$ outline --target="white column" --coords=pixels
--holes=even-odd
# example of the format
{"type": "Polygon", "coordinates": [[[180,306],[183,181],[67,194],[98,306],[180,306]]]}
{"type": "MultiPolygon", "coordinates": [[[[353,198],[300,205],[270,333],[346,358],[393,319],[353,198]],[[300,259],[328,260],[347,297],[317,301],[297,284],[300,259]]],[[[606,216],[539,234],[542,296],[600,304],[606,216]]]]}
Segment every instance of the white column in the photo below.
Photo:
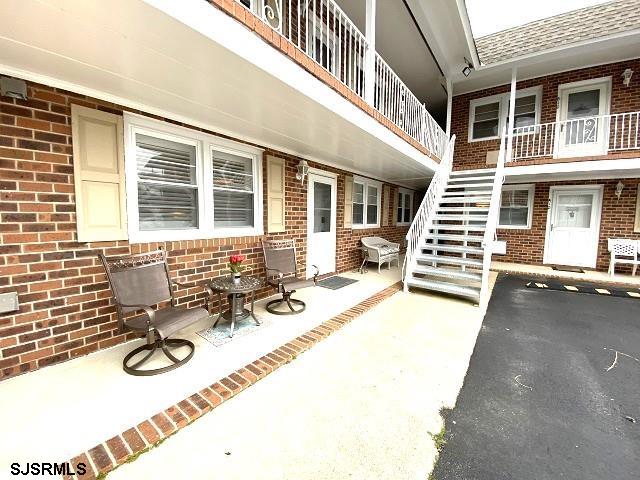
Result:
{"type": "Polygon", "coordinates": [[[447,102],[446,125],[446,131],[447,141],[451,136],[451,130],[452,108],[452,83],[450,79],[446,78],[447,102]]]}
{"type": "Polygon", "coordinates": [[[512,71],[511,88],[510,92],[509,113],[508,122],[507,139],[506,162],[511,161],[513,153],[513,133],[515,122],[515,110],[517,74],[517,68],[513,66],[512,71]]]}
{"type": "Polygon", "coordinates": [[[371,105],[374,105],[375,79],[375,67],[376,13],[376,0],[366,0],[366,14],[365,35],[368,47],[365,54],[365,101],[371,105]]]}

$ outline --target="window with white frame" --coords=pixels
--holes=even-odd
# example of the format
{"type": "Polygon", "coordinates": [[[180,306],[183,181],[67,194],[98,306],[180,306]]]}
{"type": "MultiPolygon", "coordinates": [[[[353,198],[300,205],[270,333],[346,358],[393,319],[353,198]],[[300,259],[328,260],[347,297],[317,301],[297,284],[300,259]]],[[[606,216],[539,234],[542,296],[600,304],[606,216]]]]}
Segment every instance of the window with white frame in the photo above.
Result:
{"type": "MultiPolygon", "coordinates": [[[[476,141],[498,139],[508,121],[510,97],[510,93],[472,100],[470,104],[469,133],[469,141],[476,141]]],[[[541,87],[533,87],[516,92],[516,99],[514,119],[514,128],[528,127],[540,123],[541,97],[541,87]]],[[[526,134],[528,130],[519,131],[526,134]]]]}
{"type": "Polygon", "coordinates": [[[412,191],[400,188],[398,191],[397,207],[396,218],[396,223],[399,225],[403,225],[410,224],[412,220],[413,206],[413,193],[412,191]]]}
{"type": "Polygon", "coordinates": [[[534,185],[504,185],[502,189],[499,220],[499,228],[516,229],[531,229],[534,189],[534,185]]]}
{"type": "Polygon", "coordinates": [[[260,191],[261,150],[200,132],[127,113],[125,117],[125,151],[128,222],[130,240],[134,242],[196,239],[212,237],[254,235],[262,234],[262,207],[260,191]]]}
{"type": "Polygon", "coordinates": [[[352,224],[353,228],[372,228],[379,227],[380,223],[380,207],[382,186],[380,182],[357,177],[354,180],[352,204],[352,224]]]}

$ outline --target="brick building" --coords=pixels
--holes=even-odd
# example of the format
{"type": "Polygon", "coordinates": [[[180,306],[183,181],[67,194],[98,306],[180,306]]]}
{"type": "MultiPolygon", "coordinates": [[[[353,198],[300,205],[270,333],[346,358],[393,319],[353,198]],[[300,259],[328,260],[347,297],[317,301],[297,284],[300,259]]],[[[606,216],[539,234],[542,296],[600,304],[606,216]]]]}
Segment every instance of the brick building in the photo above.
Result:
{"type": "MultiPolygon", "coordinates": [[[[72,9],[36,2],[3,2],[0,15],[11,27],[0,43],[0,294],[17,295],[18,307],[0,313],[0,380],[134,339],[133,334],[118,332],[115,309],[98,254],[119,255],[165,249],[173,276],[181,281],[201,282],[226,274],[229,254],[246,254],[251,273],[264,276],[261,239],[295,238],[303,275],[308,264],[318,264],[323,275],[356,269],[360,261],[360,238],[375,235],[408,246],[407,285],[458,293],[425,280],[408,281],[417,267],[449,261],[475,268],[458,275],[477,282],[486,277],[491,256],[491,221],[473,248],[450,246],[454,234],[431,243],[436,260],[418,255],[438,216],[435,208],[444,193],[438,190],[452,172],[485,170],[500,162],[498,152],[503,146],[506,182],[470,208],[482,211],[499,205],[498,241],[506,242],[506,253],[492,258],[525,263],[551,263],[606,269],[608,238],[638,238],[640,67],[637,17],[629,14],[629,0],[598,10],[572,12],[568,17],[522,27],[474,41],[469,39],[466,12],[455,2],[436,0],[409,8],[404,2],[298,1],[191,0],[184,2],[124,0],[113,2],[72,2],[72,9]],[[580,23],[585,15],[598,15],[604,25],[579,38],[557,38],[560,22],[580,23]],[[556,207],[569,228],[589,224],[579,238],[571,232],[552,243],[549,217],[556,207]],[[385,31],[388,18],[399,19],[407,28],[385,31]],[[586,246],[572,257],[566,248],[577,242],[586,246]],[[443,15],[453,20],[444,32],[437,22],[443,15]],[[266,13],[270,4],[280,5],[276,17],[266,13]],[[557,137],[555,128],[568,128],[572,135],[557,137]],[[509,94],[514,91],[515,109],[509,116],[509,94]],[[502,135],[511,119],[515,130],[502,135]],[[517,43],[526,37],[535,48],[517,43]],[[547,44],[538,40],[543,29],[547,44]],[[594,124],[596,137],[587,135],[594,124]]],[[[177,294],[181,305],[201,305],[203,294],[184,289],[177,294]]],[[[481,298],[479,285],[468,297],[481,298]]],[[[260,296],[274,294],[265,287],[260,296]]]]}

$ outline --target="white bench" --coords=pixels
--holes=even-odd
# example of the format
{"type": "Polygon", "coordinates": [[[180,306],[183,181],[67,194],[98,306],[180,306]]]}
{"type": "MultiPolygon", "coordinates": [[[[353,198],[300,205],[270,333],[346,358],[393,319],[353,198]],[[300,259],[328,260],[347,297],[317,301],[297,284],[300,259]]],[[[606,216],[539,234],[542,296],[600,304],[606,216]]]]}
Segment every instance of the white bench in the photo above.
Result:
{"type": "Polygon", "coordinates": [[[382,264],[387,263],[389,268],[391,267],[391,262],[395,261],[399,268],[399,256],[400,246],[398,243],[390,242],[380,237],[363,237],[361,240],[363,246],[367,251],[366,261],[370,261],[378,264],[378,272],[380,272],[380,268],[382,264]]]}
{"type": "Polygon", "coordinates": [[[611,255],[609,269],[608,273],[613,276],[615,275],[615,264],[633,264],[632,275],[636,274],[637,265],[640,265],[640,260],[638,257],[640,246],[640,241],[629,239],[608,239],[608,249],[611,255]]]}

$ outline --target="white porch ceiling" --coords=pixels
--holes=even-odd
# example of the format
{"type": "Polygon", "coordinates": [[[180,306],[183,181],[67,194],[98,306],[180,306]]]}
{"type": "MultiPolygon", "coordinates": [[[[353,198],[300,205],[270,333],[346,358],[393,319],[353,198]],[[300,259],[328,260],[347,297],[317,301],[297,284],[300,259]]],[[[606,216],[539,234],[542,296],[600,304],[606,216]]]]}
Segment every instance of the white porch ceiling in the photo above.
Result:
{"type": "Polygon", "coordinates": [[[167,0],[32,0],[5,0],[0,3],[0,73],[18,76],[87,94],[301,156],[381,179],[398,180],[410,187],[423,189],[437,164],[394,134],[235,21],[202,0],[171,1],[167,0]],[[182,21],[158,9],[180,13],[182,21]],[[195,29],[184,25],[187,18],[195,29]]]}

